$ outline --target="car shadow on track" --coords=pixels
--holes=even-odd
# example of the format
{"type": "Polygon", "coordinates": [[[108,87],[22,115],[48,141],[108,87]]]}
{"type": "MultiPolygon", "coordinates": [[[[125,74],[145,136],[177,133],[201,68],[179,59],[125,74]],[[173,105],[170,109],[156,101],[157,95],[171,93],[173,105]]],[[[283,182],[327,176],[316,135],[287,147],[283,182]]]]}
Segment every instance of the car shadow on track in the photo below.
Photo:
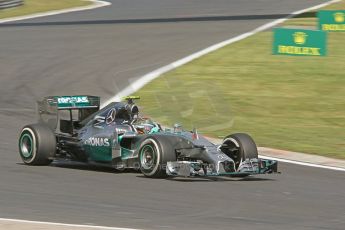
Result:
{"type": "MultiPolygon", "coordinates": [[[[249,176],[244,178],[226,177],[180,177],[172,177],[164,178],[164,180],[180,182],[228,182],[255,181],[275,181],[275,179],[269,178],[265,178],[253,177],[249,176]]],[[[135,177],[139,178],[150,179],[150,180],[154,179],[158,179],[159,181],[159,178],[150,178],[143,175],[138,175],[135,177]]]]}
{"type": "MultiPolygon", "coordinates": [[[[130,169],[118,170],[110,166],[102,165],[104,164],[90,163],[86,163],[75,161],[74,161],[55,160],[47,167],[53,167],[69,169],[77,170],[90,171],[98,172],[103,173],[122,174],[123,173],[139,173],[139,171],[138,170],[130,169]]],[[[16,163],[19,164],[25,165],[24,163],[16,163]]]]}
{"type": "MultiPolygon", "coordinates": [[[[138,178],[154,180],[164,180],[180,182],[239,182],[244,181],[242,182],[259,181],[275,181],[275,179],[269,178],[265,178],[252,176],[248,176],[243,178],[235,177],[179,177],[157,178],[150,178],[143,175],[140,171],[133,169],[117,170],[113,168],[102,165],[94,164],[89,164],[80,162],[68,161],[60,161],[58,160],[53,162],[48,166],[34,166],[37,167],[54,167],[68,169],[88,171],[91,171],[103,173],[110,173],[118,175],[131,173],[137,174],[136,177],[138,178]]],[[[31,167],[23,163],[15,163],[19,165],[31,167]]]]}
{"type": "Polygon", "coordinates": [[[125,171],[119,171],[113,168],[104,166],[88,164],[84,163],[76,162],[55,162],[54,160],[54,162],[47,166],[29,166],[23,163],[16,163],[17,165],[21,165],[31,167],[53,167],[70,169],[79,170],[91,171],[107,173],[118,173],[127,172],[125,171]]]}

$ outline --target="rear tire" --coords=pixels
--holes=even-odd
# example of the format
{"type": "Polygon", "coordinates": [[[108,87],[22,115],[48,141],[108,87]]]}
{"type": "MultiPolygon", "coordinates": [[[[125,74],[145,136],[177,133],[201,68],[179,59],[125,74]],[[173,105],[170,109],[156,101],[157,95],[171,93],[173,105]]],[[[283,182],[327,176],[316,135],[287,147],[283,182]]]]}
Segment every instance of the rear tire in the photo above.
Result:
{"type": "Polygon", "coordinates": [[[170,143],[165,138],[158,136],[156,137],[150,136],[143,141],[140,146],[139,151],[139,157],[140,169],[143,174],[148,177],[155,178],[167,178],[166,169],[167,162],[172,161],[176,161],[176,155],[170,143]]]}
{"type": "Polygon", "coordinates": [[[20,134],[19,141],[19,152],[22,159],[25,164],[32,165],[48,165],[51,163],[56,151],[56,140],[55,136],[53,132],[50,128],[43,124],[33,124],[24,126],[20,134]]]}
{"type": "Polygon", "coordinates": [[[257,147],[254,141],[248,134],[242,133],[236,133],[228,136],[224,138],[222,146],[223,145],[225,145],[229,147],[224,147],[220,149],[227,155],[234,160],[236,169],[238,168],[241,162],[247,159],[256,159],[258,158],[258,154],[257,147]]]}

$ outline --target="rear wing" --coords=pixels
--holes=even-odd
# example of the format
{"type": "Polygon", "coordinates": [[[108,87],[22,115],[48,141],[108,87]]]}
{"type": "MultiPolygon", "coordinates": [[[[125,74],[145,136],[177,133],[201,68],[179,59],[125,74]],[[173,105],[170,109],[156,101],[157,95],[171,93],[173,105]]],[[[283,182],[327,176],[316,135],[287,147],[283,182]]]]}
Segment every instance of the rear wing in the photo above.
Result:
{"type": "Polygon", "coordinates": [[[70,123],[76,118],[80,121],[84,119],[91,114],[99,110],[100,106],[100,97],[96,96],[82,95],[76,95],[74,96],[49,96],[44,98],[40,101],[37,101],[37,105],[38,117],[39,121],[48,124],[48,126],[54,129],[58,126],[60,120],[58,111],[69,110],[70,116],[70,123]],[[74,111],[77,110],[77,117],[72,118],[72,111],[74,111]]]}
{"type": "Polygon", "coordinates": [[[44,100],[51,106],[56,106],[58,110],[73,109],[80,109],[95,108],[99,108],[100,106],[100,97],[95,96],[81,95],[77,95],[75,96],[55,96],[45,97],[44,100]]]}

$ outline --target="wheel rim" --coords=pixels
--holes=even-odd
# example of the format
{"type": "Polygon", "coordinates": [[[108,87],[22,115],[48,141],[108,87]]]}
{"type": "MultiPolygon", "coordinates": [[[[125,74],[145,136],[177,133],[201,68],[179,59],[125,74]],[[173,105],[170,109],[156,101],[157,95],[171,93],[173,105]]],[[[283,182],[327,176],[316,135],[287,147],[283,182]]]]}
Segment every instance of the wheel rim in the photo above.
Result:
{"type": "Polygon", "coordinates": [[[144,146],[143,147],[140,154],[140,161],[142,168],[144,168],[146,170],[151,170],[155,167],[156,163],[156,155],[157,153],[154,147],[148,144],[144,146]]]}
{"type": "Polygon", "coordinates": [[[26,133],[24,134],[23,134],[20,140],[20,151],[22,155],[26,158],[28,158],[32,156],[33,150],[33,141],[32,136],[26,133]]]}

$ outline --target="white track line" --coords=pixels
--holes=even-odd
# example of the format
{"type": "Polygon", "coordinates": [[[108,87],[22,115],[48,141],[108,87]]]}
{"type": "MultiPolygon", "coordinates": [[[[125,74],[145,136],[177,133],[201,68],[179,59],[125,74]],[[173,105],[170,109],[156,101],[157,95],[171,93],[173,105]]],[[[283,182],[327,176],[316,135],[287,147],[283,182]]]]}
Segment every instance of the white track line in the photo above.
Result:
{"type": "MultiPolygon", "coordinates": [[[[244,39],[263,31],[273,27],[287,20],[292,17],[303,13],[321,8],[334,3],[340,2],[342,0],[334,0],[291,13],[290,15],[284,18],[278,19],[263,25],[251,31],[229,39],[211,46],[167,65],[160,68],[140,77],[113,97],[109,99],[102,104],[102,107],[114,101],[120,101],[122,97],[127,96],[137,91],[147,84],[160,76],[165,73],[183,65],[188,63],[209,53],[219,49],[223,47],[233,43],[244,39]]],[[[335,167],[320,165],[315,164],[289,160],[280,158],[264,157],[267,159],[278,160],[282,162],[306,166],[328,169],[341,171],[345,171],[344,169],[335,167]]]]}
{"type": "Polygon", "coordinates": [[[120,101],[122,97],[127,96],[137,91],[147,84],[161,75],[176,68],[181,66],[209,53],[219,49],[225,46],[244,39],[248,37],[277,25],[287,20],[292,17],[308,11],[318,9],[333,3],[339,2],[342,0],[333,0],[316,6],[293,12],[288,16],[284,18],[278,19],[263,25],[251,31],[229,39],[211,46],[174,62],[160,68],[140,77],[113,97],[104,102],[101,106],[104,106],[114,101],[120,101]]]}
{"type": "MultiPolygon", "coordinates": [[[[0,218],[0,221],[14,222],[18,223],[31,224],[48,225],[53,226],[57,226],[73,228],[85,228],[92,229],[111,230],[141,230],[139,229],[128,228],[112,227],[103,226],[91,225],[71,224],[61,223],[49,222],[37,221],[33,221],[18,219],[0,218]]],[[[16,228],[19,229],[20,229],[20,227],[16,228]]]]}
{"type": "Polygon", "coordinates": [[[260,158],[271,160],[275,160],[279,162],[291,163],[292,164],[300,165],[319,168],[325,169],[329,169],[332,170],[341,171],[345,172],[345,168],[336,167],[330,166],[321,165],[312,163],[303,162],[299,161],[291,160],[280,158],[271,157],[263,155],[259,155],[260,158]]]}
{"type": "Polygon", "coordinates": [[[104,1],[100,0],[86,0],[94,3],[88,6],[75,7],[66,9],[58,10],[54,10],[46,12],[38,13],[36,13],[28,15],[21,16],[8,18],[4,19],[0,19],[0,24],[3,23],[11,22],[16,21],[31,19],[41,17],[50,16],[60,14],[73,12],[80,11],[89,10],[98,8],[110,5],[112,4],[109,2],[104,1]]]}

